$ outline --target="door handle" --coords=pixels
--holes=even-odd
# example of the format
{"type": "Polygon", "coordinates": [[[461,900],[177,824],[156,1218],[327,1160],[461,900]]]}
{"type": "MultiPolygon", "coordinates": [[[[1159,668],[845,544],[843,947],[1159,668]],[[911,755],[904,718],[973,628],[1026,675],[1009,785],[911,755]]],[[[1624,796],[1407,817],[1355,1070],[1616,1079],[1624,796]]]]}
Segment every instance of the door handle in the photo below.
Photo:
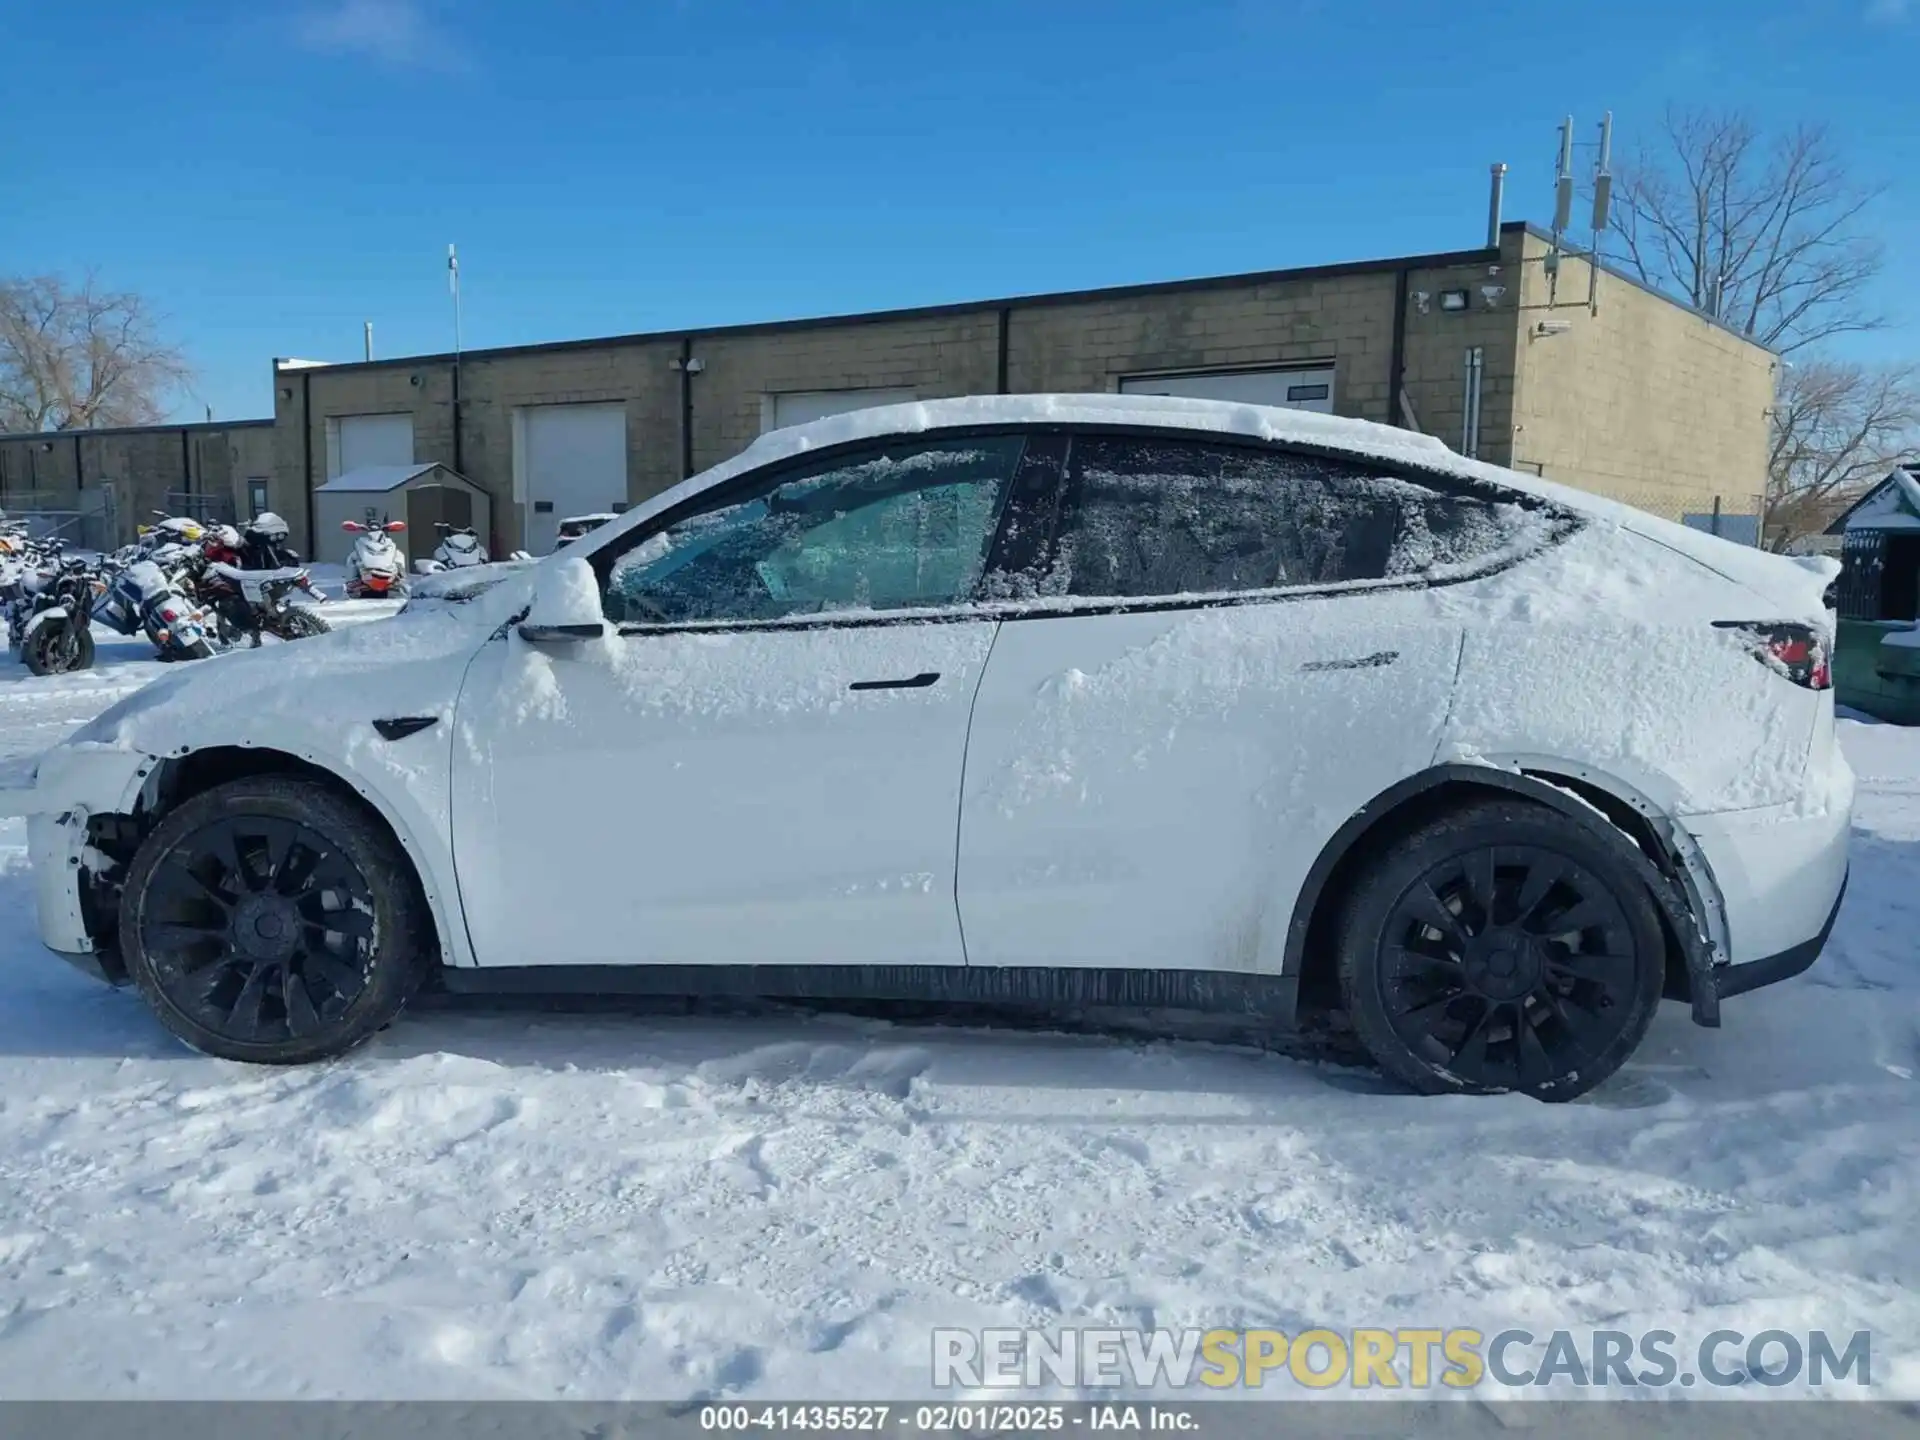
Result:
{"type": "Polygon", "coordinates": [[[925,688],[935,684],[940,678],[939,672],[923,672],[908,678],[884,680],[865,680],[850,683],[849,689],[855,691],[925,688]]]}
{"type": "Polygon", "coordinates": [[[1393,664],[1399,657],[1399,651],[1382,651],[1370,655],[1345,659],[1308,661],[1300,666],[1302,672],[1322,672],[1379,668],[1393,664]]]}

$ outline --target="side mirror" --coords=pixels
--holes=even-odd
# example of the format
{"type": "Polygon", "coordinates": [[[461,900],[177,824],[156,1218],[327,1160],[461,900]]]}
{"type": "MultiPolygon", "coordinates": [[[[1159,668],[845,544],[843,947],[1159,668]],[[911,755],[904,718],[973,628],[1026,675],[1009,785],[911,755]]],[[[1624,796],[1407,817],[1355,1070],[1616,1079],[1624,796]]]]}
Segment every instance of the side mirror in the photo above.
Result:
{"type": "Polygon", "coordinates": [[[524,622],[518,628],[519,635],[528,642],[542,644],[575,642],[603,637],[607,629],[597,577],[587,560],[575,557],[541,565],[536,575],[532,602],[524,622]]]}

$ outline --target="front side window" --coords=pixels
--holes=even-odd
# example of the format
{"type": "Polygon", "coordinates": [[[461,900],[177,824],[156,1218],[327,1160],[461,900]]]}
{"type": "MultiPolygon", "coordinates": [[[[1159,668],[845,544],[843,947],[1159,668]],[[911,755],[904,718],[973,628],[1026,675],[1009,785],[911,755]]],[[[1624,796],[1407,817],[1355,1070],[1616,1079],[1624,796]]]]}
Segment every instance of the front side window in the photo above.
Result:
{"type": "Polygon", "coordinates": [[[1377,474],[1359,463],[1195,441],[1126,437],[1085,437],[1074,441],[1058,554],[1049,590],[1071,596],[1123,598],[1219,594],[1405,578],[1476,560],[1513,539],[1513,507],[1441,492],[1405,479],[1377,474]]]}
{"type": "Polygon", "coordinates": [[[605,603],[609,618],[618,623],[756,622],[847,611],[881,611],[949,606],[971,600],[980,581],[1006,492],[1024,445],[1019,436],[885,444],[796,471],[762,494],[683,518],[616,559],[608,575],[605,603]]]}

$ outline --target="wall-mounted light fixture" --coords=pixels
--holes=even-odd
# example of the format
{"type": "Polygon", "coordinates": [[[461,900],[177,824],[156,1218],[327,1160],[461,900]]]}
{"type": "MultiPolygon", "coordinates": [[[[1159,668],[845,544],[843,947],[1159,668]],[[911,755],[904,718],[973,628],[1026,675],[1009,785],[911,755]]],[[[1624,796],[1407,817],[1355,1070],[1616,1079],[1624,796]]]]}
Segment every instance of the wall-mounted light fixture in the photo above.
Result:
{"type": "Polygon", "coordinates": [[[1440,293],[1440,307],[1443,312],[1459,312],[1469,309],[1469,293],[1466,288],[1445,290],[1440,293]]]}
{"type": "Polygon", "coordinates": [[[1506,294],[1506,287],[1499,285],[1484,285],[1480,287],[1480,292],[1486,305],[1493,306],[1506,294]]]}
{"type": "Polygon", "coordinates": [[[1533,332],[1536,337],[1542,338],[1566,333],[1572,329],[1572,322],[1561,320],[1541,320],[1535,326],[1533,332]]]}

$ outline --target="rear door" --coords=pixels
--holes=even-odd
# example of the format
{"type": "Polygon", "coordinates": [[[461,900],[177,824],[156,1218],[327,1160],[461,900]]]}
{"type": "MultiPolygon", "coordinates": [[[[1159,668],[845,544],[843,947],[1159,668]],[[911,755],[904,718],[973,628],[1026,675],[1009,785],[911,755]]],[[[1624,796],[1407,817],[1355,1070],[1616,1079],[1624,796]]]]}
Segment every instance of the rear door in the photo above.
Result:
{"type": "Polygon", "coordinates": [[[1310,866],[1338,827],[1388,785],[1431,764],[1445,721],[1461,647],[1461,625],[1434,612],[1419,573],[1433,562],[1466,559],[1499,535],[1477,503],[1342,461],[1188,437],[1104,433],[1074,438],[1053,543],[1037,565],[1031,607],[1006,614],[973,709],[963,800],[957,891],[970,964],[1278,970],[1294,899],[1310,866]]]}

